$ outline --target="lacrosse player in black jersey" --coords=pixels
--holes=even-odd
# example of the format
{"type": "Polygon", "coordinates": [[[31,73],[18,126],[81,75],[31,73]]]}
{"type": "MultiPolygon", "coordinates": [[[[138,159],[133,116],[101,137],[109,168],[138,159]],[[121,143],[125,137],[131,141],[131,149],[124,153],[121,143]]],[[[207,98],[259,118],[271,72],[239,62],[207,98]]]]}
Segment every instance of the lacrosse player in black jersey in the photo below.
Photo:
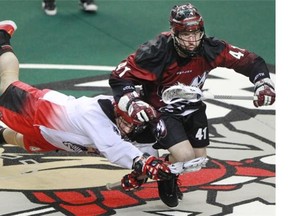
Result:
{"type": "MultiPolygon", "coordinates": [[[[206,148],[209,144],[209,134],[205,103],[201,100],[202,94],[201,90],[210,71],[218,67],[228,68],[247,77],[254,86],[254,98],[253,102],[256,107],[271,105],[275,102],[274,85],[270,78],[269,71],[263,58],[254,53],[242,48],[239,48],[224,41],[205,35],[204,21],[199,11],[191,4],[175,5],[170,12],[170,31],[161,33],[154,39],[143,44],[133,53],[125,59],[112,71],[109,81],[115,99],[118,104],[119,108],[136,120],[153,124],[162,129],[157,134],[158,143],[155,148],[167,149],[170,153],[165,159],[171,163],[188,161],[207,156],[206,148]],[[141,86],[141,92],[137,91],[136,86],[141,86]],[[155,118],[155,109],[159,117],[155,118]]],[[[178,205],[178,198],[182,198],[177,182],[177,174],[173,179],[165,181],[158,181],[159,194],[162,201],[172,208],[178,205]]],[[[189,164],[183,169],[188,169],[189,164]]],[[[202,164],[205,165],[205,159],[202,164]]]]}

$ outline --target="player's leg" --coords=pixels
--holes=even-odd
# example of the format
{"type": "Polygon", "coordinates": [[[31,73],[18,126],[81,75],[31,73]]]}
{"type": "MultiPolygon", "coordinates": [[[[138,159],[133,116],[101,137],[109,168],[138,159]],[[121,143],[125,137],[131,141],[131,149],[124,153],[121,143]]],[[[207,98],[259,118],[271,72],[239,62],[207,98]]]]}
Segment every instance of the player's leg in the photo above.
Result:
{"type": "Polygon", "coordinates": [[[202,148],[194,148],[195,158],[203,157],[207,157],[207,152],[206,147],[202,148]]]}
{"type": "Polygon", "coordinates": [[[169,162],[173,163],[180,162],[186,162],[199,157],[207,157],[207,152],[205,147],[203,148],[193,148],[188,140],[186,141],[184,141],[173,146],[168,149],[170,153],[169,158],[169,162]],[[183,151],[185,151],[189,153],[186,155],[183,154],[183,151]],[[192,159],[187,159],[190,158],[192,159]]]}
{"type": "MultiPolygon", "coordinates": [[[[208,126],[207,118],[205,112],[206,105],[203,105],[199,110],[193,113],[188,116],[182,117],[164,117],[164,121],[167,129],[167,136],[160,140],[160,144],[169,148],[167,148],[170,153],[165,159],[172,163],[179,162],[188,162],[196,158],[201,157],[207,157],[206,146],[209,145],[208,126]]],[[[170,207],[176,207],[178,204],[178,199],[182,200],[183,196],[178,186],[178,175],[174,175],[176,176],[170,180],[158,181],[158,187],[159,195],[161,199],[164,203],[170,207]]]]}
{"type": "Polygon", "coordinates": [[[18,80],[19,78],[19,63],[17,58],[13,52],[13,50],[10,44],[10,39],[17,28],[15,23],[12,21],[1,21],[0,24],[0,94],[2,94],[11,83],[18,80]]]}
{"type": "Polygon", "coordinates": [[[183,123],[183,117],[179,116],[164,115],[164,113],[161,117],[161,119],[165,126],[165,133],[166,135],[159,138],[157,144],[153,146],[156,148],[162,149],[166,149],[170,152],[169,161],[169,162],[173,163],[178,162],[182,162],[189,161],[195,158],[195,154],[192,146],[188,138],[186,130],[183,123]]]}
{"type": "MultiPolygon", "coordinates": [[[[158,186],[158,192],[161,199],[166,205],[170,207],[174,207],[178,206],[179,200],[183,200],[183,194],[180,189],[178,183],[178,179],[179,175],[175,175],[169,180],[159,181],[157,182],[158,186]]],[[[171,154],[166,156],[166,160],[168,160],[173,163],[177,162],[178,161],[177,157],[183,158],[183,155],[181,153],[185,148],[188,149],[186,140],[182,142],[169,148],[169,150],[171,154]]],[[[201,157],[206,157],[207,155],[205,146],[204,148],[193,148],[194,154],[193,159],[196,158],[195,160],[199,159],[201,157]]],[[[197,164],[197,168],[195,167],[197,162],[191,163],[191,161],[187,168],[184,169],[189,170],[197,170],[197,171],[201,169],[201,165],[197,164]]],[[[185,160],[184,159],[185,164],[189,163],[189,161],[185,160]]],[[[190,146],[191,148],[191,146],[190,142],[188,142],[190,146]]],[[[192,157],[192,154],[188,155],[192,157]]]]}
{"type": "MultiPolygon", "coordinates": [[[[200,157],[206,157],[206,148],[193,148],[191,144],[188,140],[185,140],[174,145],[168,149],[170,153],[170,154],[166,156],[165,160],[166,160],[172,163],[179,162],[186,162],[194,159],[200,157]]],[[[179,203],[180,202],[178,201],[183,199],[183,193],[180,191],[178,183],[178,179],[179,175],[175,175],[169,180],[157,181],[158,186],[158,190],[159,196],[163,202],[164,203],[168,206],[171,207],[177,207],[179,203]]]]}
{"type": "Polygon", "coordinates": [[[0,86],[0,94],[2,94],[12,82],[17,81],[19,76],[19,70],[18,61],[14,54],[11,52],[6,52],[0,56],[0,77],[1,81],[0,86]]]}
{"type": "Polygon", "coordinates": [[[178,143],[167,149],[170,153],[169,158],[169,162],[173,163],[178,162],[183,162],[191,160],[195,158],[195,154],[193,148],[188,140],[184,140],[184,141],[178,143]]]}
{"type": "Polygon", "coordinates": [[[57,9],[55,0],[43,0],[42,3],[42,8],[43,8],[45,13],[50,16],[53,16],[57,14],[57,9]]]}

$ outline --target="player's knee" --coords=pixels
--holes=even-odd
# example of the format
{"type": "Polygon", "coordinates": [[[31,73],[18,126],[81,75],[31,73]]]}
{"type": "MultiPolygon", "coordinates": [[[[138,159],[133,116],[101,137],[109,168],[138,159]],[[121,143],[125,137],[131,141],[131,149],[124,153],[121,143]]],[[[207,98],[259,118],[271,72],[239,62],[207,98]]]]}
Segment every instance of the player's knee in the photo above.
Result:
{"type": "Polygon", "coordinates": [[[168,149],[171,154],[172,157],[170,158],[173,159],[169,162],[175,163],[173,162],[182,162],[189,161],[195,158],[195,153],[189,141],[183,141],[173,146],[168,149]]]}
{"type": "Polygon", "coordinates": [[[183,152],[182,154],[178,156],[177,160],[179,161],[186,162],[184,161],[189,161],[195,158],[195,156],[194,152],[183,152]]]}
{"type": "Polygon", "coordinates": [[[187,151],[183,150],[183,151],[175,153],[175,152],[170,155],[169,161],[173,163],[176,162],[182,162],[189,161],[195,158],[195,155],[193,151],[187,151]]]}

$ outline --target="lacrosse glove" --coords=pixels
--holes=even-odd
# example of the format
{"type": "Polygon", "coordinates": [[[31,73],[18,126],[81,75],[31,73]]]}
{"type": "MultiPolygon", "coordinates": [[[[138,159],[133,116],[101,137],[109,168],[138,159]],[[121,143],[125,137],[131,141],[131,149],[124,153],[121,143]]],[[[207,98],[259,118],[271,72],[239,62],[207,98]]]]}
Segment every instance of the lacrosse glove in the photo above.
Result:
{"type": "Polygon", "coordinates": [[[121,183],[121,187],[126,191],[131,191],[138,188],[144,183],[147,181],[147,178],[142,179],[140,180],[138,179],[139,175],[139,174],[134,171],[133,171],[129,174],[127,174],[122,178],[121,183]]]}
{"type": "Polygon", "coordinates": [[[153,156],[149,155],[148,153],[144,153],[142,157],[139,157],[134,160],[133,167],[134,171],[140,175],[147,175],[150,179],[155,180],[167,180],[171,178],[172,176],[171,172],[168,166],[170,164],[169,163],[153,156]]]}
{"type": "Polygon", "coordinates": [[[265,106],[268,105],[272,105],[275,101],[275,96],[276,98],[274,87],[274,85],[270,78],[265,78],[261,80],[260,80],[255,83],[254,90],[254,94],[255,98],[253,101],[255,107],[265,106]]]}
{"type": "Polygon", "coordinates": [[[157,118],[157,113],[155,109],[152,106],[145,102],[140,99],[138,93],[134,91],[133,91],[122,96],[119,101],[118,104],[119,107],[122,111],[127,112],[130,117],[141,122],[148,122],[153,119],[157,118]]]}

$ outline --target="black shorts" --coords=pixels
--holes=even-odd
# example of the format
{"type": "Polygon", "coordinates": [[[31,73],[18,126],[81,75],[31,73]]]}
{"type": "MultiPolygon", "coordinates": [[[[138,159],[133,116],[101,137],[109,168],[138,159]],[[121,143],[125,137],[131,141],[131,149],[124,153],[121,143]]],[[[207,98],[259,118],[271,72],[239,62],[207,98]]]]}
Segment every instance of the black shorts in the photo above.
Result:
{"type": "Polygon", "coordinates": [[[157,149],[167,149],[182,141],[189,140],[193,148],[201,148],[205,147],[209,145],[209,137],[208,122],[206,114],[206,106],[203,102],[198,110],[186,116],[175,115],[171,114],[161,114],[161,118],[164,122],[166,126],[167,131],[167,135],[164,137],[159,139],[157,145],[156,143],[153,147],[157,149]]]}

